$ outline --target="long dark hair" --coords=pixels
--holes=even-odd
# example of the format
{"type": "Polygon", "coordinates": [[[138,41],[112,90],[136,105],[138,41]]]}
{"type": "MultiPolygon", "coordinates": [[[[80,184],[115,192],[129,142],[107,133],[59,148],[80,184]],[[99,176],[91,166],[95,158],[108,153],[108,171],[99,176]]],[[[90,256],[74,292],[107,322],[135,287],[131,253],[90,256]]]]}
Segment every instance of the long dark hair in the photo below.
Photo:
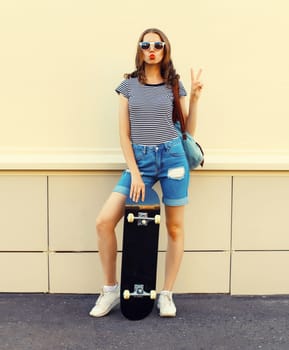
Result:
{"type": "Polygon", "coordinates": [[[145,84],[146,80],[144,67],[145,67],[142,50],[139,45],[139,42],[143,41],[144,36],[149,33],[154,33],[160,36],[161,41],[165,42],[164,51],[164,55],[161,64],[161,75],[165,82],[168,86],[172,87],[177,84],[180,77],[176,72],[171,57],[171,46],[169,41],[167,37],[160,29],[154,28],[149,28],[144,31],[140,36],[137,45],[137,50],[135,59],[135,63],[136,69],[131,73],[125,74],[125,78],[137,77],[141,84],[145,84]]]}

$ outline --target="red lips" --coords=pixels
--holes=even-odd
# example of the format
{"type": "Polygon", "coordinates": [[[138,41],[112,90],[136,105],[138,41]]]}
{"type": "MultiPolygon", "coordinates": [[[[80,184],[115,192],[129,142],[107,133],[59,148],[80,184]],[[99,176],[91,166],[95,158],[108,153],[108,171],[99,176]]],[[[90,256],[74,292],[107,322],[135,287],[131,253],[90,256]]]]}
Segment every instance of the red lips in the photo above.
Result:
{"type": "Polygon", "coordinates": [[[151,59],[155,59],[155,53],[154,55],[153,53],[149,55],[150,60],[151,59]]]}

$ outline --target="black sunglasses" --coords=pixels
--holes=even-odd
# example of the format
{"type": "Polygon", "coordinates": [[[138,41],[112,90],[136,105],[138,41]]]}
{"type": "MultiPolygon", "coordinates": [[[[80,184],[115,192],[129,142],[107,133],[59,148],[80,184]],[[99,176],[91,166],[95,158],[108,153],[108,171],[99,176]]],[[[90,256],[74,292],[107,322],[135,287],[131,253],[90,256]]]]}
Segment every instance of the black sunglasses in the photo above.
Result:
{"type": "Polygon", "coordinates": [[[141,49],[146,50],[147,50],[152,46],[150,45],[154,45],[154,49],[159,50],[163,49],[165,45],[165,42],[160,42],[161,41],[157,42],[140,42],[139,44],[141,48],[141,49]]]}

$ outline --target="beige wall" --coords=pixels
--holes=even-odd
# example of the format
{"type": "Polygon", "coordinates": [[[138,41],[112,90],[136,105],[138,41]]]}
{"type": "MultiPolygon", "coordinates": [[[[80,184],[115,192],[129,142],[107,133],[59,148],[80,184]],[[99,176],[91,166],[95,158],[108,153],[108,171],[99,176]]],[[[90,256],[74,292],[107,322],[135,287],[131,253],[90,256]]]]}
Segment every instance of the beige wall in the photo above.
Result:
{"type": "MultiPolygon", "coordinates": [[[[287,34],[289,30],[288,14],[289,4],[287,0],[225,0],[181,1],[174,7],[166,1],[148,0],[144,3],[131,0],[104,2],[89,0],[2,0],[0,4],[1,49],[0,54],[0,210],[0,291],[45,292],[97,292],[102,280],[94,229],[95,216],[124,166],[119,147],[117,117],[118,100],[114,90],[124,73],[133,70],[136,40],[146,27],[156,26],[163,29],[171,40],[175,65],[189,91],[189,67],[203,68],[204,92],[200,103],[197,136],[206,152],[205,169],[193,172],[190,189],[191,201],[186,214],[186,241],[184,261],[176,286],[178,292],[213,292],[239,294],[266,294],[289,293],[287,273],[289,248],[287,211],[288,206],[289,130],[287,94],[289,77],[287,34]]],[[[166,240],[163,222],[160,242],[158,288],[162,284],[166,240]]],[[[119,242],[121,246],[121,224],[118,229],[119,242]]]]}
{"type": "Polygon", "coordinates": [[[289,50],[286,44],[289,27],[288,17],[289,5],[287,0],[226,0],[180,1],[176,7],[165,1],[148,0],[144,3],[132,0],[100,2],[89,0],[80,1],[60,0],[5,0],[0,2],[1,59],[0,70],[1,117],[0,140],[0,155],[7,152],[26,153],[47,149],[56,153],[67,150],[74,152],[81,150],[93,152],[100,149],[119,148],[117,126],[117,98],[113,90],[121,80],[123,73],[133,69],[136,42],[141,31],[149,26],[158,26],[166,32],[172,42],[174,63],[182,78],[187,89],[189,89],[189,69],[202,67],[205,88],[200,106],[200,115],[197,135],[208,152],[235,150],[264,152],[268,150],[289,152],[287,91],[289,79],[289,50]]]}

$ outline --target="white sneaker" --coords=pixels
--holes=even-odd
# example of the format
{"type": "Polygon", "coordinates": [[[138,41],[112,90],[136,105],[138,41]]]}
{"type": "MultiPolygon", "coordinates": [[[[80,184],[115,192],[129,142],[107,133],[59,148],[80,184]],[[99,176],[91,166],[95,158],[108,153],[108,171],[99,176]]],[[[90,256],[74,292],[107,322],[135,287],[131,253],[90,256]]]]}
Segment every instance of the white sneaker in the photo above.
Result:
{"type": "Polygon", "coordinates": [[[107,315],[113,308],[119,304],[120,300],[120,288],[121,287],[117,286],[116,290],[111,292],[106,292],[102,291],[102,292],[99,296],[95,304],[95,305],[90,312],[89,315],[95,317],[101,317],[107,315]]]}
{"type": "Polygon", "coordinates": [[[167,291],[162,291],[159,296],[158,303],[157,307],[158,307],[160,311],[159,314],[162,317],[175,317],[176,315],[176,307],[173,300],[172,293],[173,292],[167,291]]]}

